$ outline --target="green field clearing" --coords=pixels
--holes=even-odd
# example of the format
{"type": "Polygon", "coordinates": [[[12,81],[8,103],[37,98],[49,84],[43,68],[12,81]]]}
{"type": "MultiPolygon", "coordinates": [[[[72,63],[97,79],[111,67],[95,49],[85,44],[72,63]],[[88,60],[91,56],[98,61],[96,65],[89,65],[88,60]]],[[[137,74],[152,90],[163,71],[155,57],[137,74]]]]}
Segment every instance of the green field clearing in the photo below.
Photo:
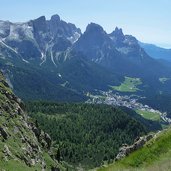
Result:
{"type": "Polygon", "coordinates": [[[125,79],[123,83],[119,86],[111,86],[112,89],[115,90],[122,92],[134,92],[139,91],[139,88],[136,88],[143,83],[142,82],[140,78],[137,78],[125,77],[125,79]]]}
{"type": "Polygon", "coordinates": [[[159,121],[160,120],[160,116],[159,113],[156,113],[148,111],[140,110],[136,110],[136,112],[146,119],[155,121],[159,121]]]}

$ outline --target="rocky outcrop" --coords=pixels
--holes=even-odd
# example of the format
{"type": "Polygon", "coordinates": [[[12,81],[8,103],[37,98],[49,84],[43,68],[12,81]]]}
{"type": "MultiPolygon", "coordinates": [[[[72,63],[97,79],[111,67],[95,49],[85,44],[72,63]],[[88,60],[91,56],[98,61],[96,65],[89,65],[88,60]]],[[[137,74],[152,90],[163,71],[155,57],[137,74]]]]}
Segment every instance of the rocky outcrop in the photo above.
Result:
{"type": "MultiPolygon", "coordinates": [[[[53,15],[50,20],[46,20],[45,16],[42,16],[36,19],[21,23],[14,23],[10,22],[0,21],[0,44],[1,44],[12,51],[13,52],[20,58],[26,62],[31,62],[35,60],[37,63],[37,61],[41,63],[45,60],[54,45],[61,40],[62,40],[69,41],[70,45],[76,41],[77,41],[81,34],[81,30],[74,25],[75,24],[68,23],[60,19],[61,18],[57,15],[53,15]],[[62,38],[63,39],[58,39],[58,38],[62,38]]],[[[56,53],[60,52],[57,48],[53,48],[53,52],[51,53],[56,53]]],[[[63,46],[63,41],[62,41],[60,45],[61,46],[63,46]]],[[[10,56],[13,58],[16,56],[12,55],[10,56]]]]}
{"type": "Polygon", "coordinates": [[[60,171],[60,169],[58,168],[53,167],[52,166],[51,171],[60,171]]]}
{"type": "Polygon", "coordinates": [[[2,139],[7,140],[8,136],[8,134],[4,128],[2,127],[0,127],[0,135],[4,138],[2,139]]]}
{"type": "MultiPolygon", "coordinates": [[[[51,170],[51,168],[58,169],[58,163],[56,159],[51,157],[52,155],[50,154],[52,141],[49,135],[43,131],[38,127],[38,123],[34,123],[28,116],[24,110],[24,105],[20,99],[14,95],[9,87],[0,71],[0,162],[3,162],[3,168],[0,168],[0,170],[6,170],[6,166],[8,166],[8,162],[13,159],[14,166],[16,162],[22,163],[22,168],[24,164],[26,167],[35,167],[39,166],[39,170],[45,171],[51,170]],[[47,163],[46,158],[49,158],[47,163]]],[[[17,165],[19,168],[18,164],[17,165]]]]}
{"type": "Polygon", "coordinates": [[[12,155],[11,151],[10,151],[8,146],[5,144],[4,147],[3,152],[5,156],[6,161],[8,159],[6,158],[12,157],[12,155]]]}
{"type": "Polygon", "coordinates": [[[35,135],[38,139],[39,141],[40,139],[41,131],[42,130],[37,127],[32,123],[31,125],[30,123],[31,128],[35,135]]]}
{"type": "Polygon", "coordinates": [[[49,149],[51,146],[52,141],[50,136],[48,135],[50,134],[45,133],[45,140],[47,143],[47,148],[49,149]]]}
{"type": "Polygon", "coordinates": [[[154,135],[150,134],[149,135],[142,137],[137,138],[134,143],[133,145],[129,146],[126,144],[123,145],[119,150],[119,152],[115,159],[115,161],[121,160],[123,158],[127,156],[131,153],[135,151],[136,150],[137,150],[142,147],[143,147],[144,144],[152,138],[154,137],[152,136],[154,135]]]}

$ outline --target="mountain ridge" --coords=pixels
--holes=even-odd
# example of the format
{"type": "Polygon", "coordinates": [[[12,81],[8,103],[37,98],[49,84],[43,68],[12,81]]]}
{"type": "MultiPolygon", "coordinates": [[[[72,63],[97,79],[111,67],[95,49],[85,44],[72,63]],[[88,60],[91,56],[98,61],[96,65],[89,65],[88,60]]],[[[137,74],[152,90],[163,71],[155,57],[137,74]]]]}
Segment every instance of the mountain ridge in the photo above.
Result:
{"type": "Polygon", "coordinates": [[[153,44],[139,42],[140,46],[152,57],[156,59],[166,60],[167,61],[171,62],[171,49],[168,49],[157,46],[153,44]]]}
{"type": "MultiPolygon", "coordinates": [[[[29,93],[34,94],[38,91],[41,94],[40,99],[43,98],[42,94],[49,94],[48,99],[57,100],[54,96],[50,94],[46,87],[51,87],[55,94],[58,93],[55,89],[59,89],[66,92],[63,93],[68,94],[67,98],[62,98],[62,100],[72,99],[73,93],[76,99],[86,99],[86,93],[95,89],[102,90],[107,90],[112,85],[118,85],[124,80],[125,76],[138,78],[142,79],[143,85],[142,87],[143,91],[151,90],[154,85],[157,85],[153,92],[157,93],[166,86],[168,91],[168,85],[159,83],[159,78],[171,78],[171,68],[163,63],[150,57],[139,44],[137,39],[130,35],[124,35],[123,31],[117,27],[113,32],[108,34],[100,25],[91,22],[87,27],[84,33],[73,24],[65,22],[57,15],[53,15],[48,21],[44,15],[36,19],[21,23],[0,22],[0,64],[4,71],[9,74],[8,78],[12,80],[11,83],[15,85],[17,79],[19,87],[13,86],[16,93],[22,95],[19,97],[27,97],[29,93]],[[21,82],[19,77],[25,80],[24,74],[37,80],[41,78],[37,75],[41,75],[43,80],[46,82],[44,89],[41,82],[36,81],[37,87],[35,85],[32,90],[21,82]],[[27,92],[23,90],[24,85],[27,92]],[[42,89],[37,90],[38,87],[42,87],[42,89]],[[48,77],[44,75],[50,75],[48,77]]],[[[37,95],[36,100],[40,98],[37,95]]]]}

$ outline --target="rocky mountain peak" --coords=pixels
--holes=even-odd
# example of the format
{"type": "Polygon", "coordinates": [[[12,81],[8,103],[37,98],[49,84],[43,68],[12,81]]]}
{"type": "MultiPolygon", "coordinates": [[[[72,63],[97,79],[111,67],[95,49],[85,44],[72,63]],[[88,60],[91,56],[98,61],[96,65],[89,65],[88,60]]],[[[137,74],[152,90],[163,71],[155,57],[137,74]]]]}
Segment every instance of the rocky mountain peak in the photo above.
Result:
{"type": "Polygon", "coordinates": [[[10,22],[8,21],[1,21],[0,19],[0,37],[4,38],[5,37],[9,35],[10,31],[10,22]]]}
{"type": "Polygon", "coordinates": [[[76,49],[80,51],[80,50],[83,51],[87,51],[98,48],[102,48],[104,44],[110,44],[111,42],[111,41],[108,35],[107,34],[100,25],[93,23],[89,23],[87,27],[85,32],[84,32],[76,43],[75,45],[76,49]]]}
{"type": "Polygon", "coordinates": [[[116,27],[114,31],[110,34],[109,35],[111,39],[116,43],[114,44],[120,44],[124,41],[125,37],[121,28],[116,27]]]}
{"type": "Polygon", "coordinates": [[[45,22],[46,21],[46,17],[45,16],[41,16],[39,17],[33,21],[41,22],[45,22]]]}
{"type": "Polygon", "coordinates": [[[74,46],[76,50],[81,52],[91,60],[96,62],[99,63],[104,60],[111,57],[110,53],[111,54],[115,55],[113,56],[118,56],[118,54],[113,44],[113,42],[110,38],[109,36],[100,25],[94,23],[90,23],[87,27],[86,30],[79,39],[74,46]]]}
{"type": "Polygon", "coordinates": [[[121,28],[116,27],[114,31],[112,33],[116,36],[124,36],[123,32],[121,28]]]}
{"type": "Polygon", "coordinates": [[[131,35],[125,35],[125,43],[127,43],[129,45],[135,45],[139,46],[138,40],[133,36],[131,35]]]}
{"type": "Polygon", "coordinates": [[[35,31],[41,31],[45,32],[47,27],[46,24],[46,20],[45,16],[42,16],[34,20],[33,21],[33,26],[35,31]]]}
{"type": "Polygon", "coordinates": [[[99,25],[95,23],[92,23],[88,24],[88,25],[86,29],[86,32],[104,32],[103,28],[99,25]]]}
{"type": "Polygon", "coordinates": [[[57,54],[59,49],[65,49],[66,51],[66,47],[70,46],[76,42],[79,38],[81,34],[81,30],[74,25],[75,24],[68,23],[60,19],[60,17],[56,14],[52,16],[50,20],[46,20],[46,16],[41,16],[36,19],[21,23],[13,23],[5,21],[0,21],[0,39],[2,40],[1,45],[5,46],[10,52],[12,51],[16,55],[24,59],[27,63],[31,61],[32,62],[35,58],[39,63],[43,62],[47,61],[45,60],[47,56],[46,55],[50,54],[51,59],[53,59],[53,55],[51,54],[57,54]]]}
{"type": "Polygon", "coordinates": [[[54,22],[59,22],[60,20],[60,16],[56,14],[52,16],[51,17],[51,21],[54,22]]]}

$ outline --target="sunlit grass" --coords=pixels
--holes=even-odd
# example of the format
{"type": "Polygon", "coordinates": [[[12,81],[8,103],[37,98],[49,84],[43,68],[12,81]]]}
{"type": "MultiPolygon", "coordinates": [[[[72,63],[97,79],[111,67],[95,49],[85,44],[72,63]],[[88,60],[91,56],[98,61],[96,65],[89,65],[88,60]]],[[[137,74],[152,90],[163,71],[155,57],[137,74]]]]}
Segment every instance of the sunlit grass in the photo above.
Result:
{"type": "Polygon", "coordinates": [[[115,90],[122,92],[134,92],[139,91],[139,90],[138,86],[142,84],[142,82],[140,78],[137,78],[125,77],[125,81],[119,86],[111,86],[112,89],[115,90]]]}
{"type": "Polygon", "coordinates": [[[134,152],[127,157],[120,161],[114,163],[107,166],[104,166],[96,170],[101,171],[170,171],[171,169],[171,129],[169,128],[168,130],[164,130],[163,132],[156,135],[156,137],[151,140],[142,148],[134,152]]]}
{"type": "Polygon", "coordinates": [[[159,113],[149,111],[143,110],[136,110],[136,112],[146,119],[155,121],[159,121],[160,120],[160,116],[159,113]]]}

